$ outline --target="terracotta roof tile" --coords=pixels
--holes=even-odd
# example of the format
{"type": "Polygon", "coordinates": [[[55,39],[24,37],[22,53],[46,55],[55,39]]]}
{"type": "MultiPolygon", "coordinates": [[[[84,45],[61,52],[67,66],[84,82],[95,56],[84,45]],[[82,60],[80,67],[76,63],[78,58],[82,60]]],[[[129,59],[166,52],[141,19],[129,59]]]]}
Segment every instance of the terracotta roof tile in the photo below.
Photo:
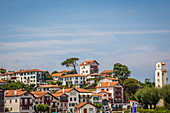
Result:
{"type": "Polygon", "coordinates": [[[162,70],[162,72],[167,72],[167,70],[162,70]]]}
{"type": "Polygon", "coordinates": [[[163,65],[165,65],[165,63],[163,62],[160,63],[163,65]]]}
{"type": "Polygon", "coordinates": [[[101,94],[93,93],[92,92],[92,96],[103,96],[101,94]]]}
{"type": "Polygon", "coordinates": [[[105,82],[97,83],[99,84],[95,87],[114,87],[118,82],[119,81],[115,81],[111,82],[105,82]]]}
{"type": "Polygon", "coordinates": [[[55,87],[60,88],[60,86],[56,85],[39,85],[39,87],[46,88],[46,87],[49,88],[57,88],[55,87]]]}
{"type": "Polygon", "coordinates": [[[71,74],[69,75],[60,76],[63,78],[66,77],[85,77],[85,75],[75,74],[71,74]]]}
{"type": "Polygon", "coordinates": [[[92,64],[90,63],[96,62],[99,66],[99,63],[98,62],[94,60],[89,60],[91,61],[83,61],[80,65],[80,66],[83,65],[92,64]]]}
{"type": "Polygon", "coordinates": [[[100,73],[104,74],[109,73],[113,73],[113,70],[104,70],[104,71],[100,73]]]}
{"type": "Polygon", "coordinates": [[[0,80],[0,83],[9,83],[6,81],[0,80]]]}
{"type": "Polygon", "coordinates": [[[63,90],[64,90],[64,93],[66,93],[72,90],[73,89],[75,88],[69,88],[69,89],[61,89],[55,92],[56,93],[63,93],[63,90]]]}
{"type": "Polygon", "coordinates": [[[1,68],[0,69],[1,70],[5,70],[7,69],[1,68]]]}
{"type": "Polygon", "coordinates": [[[58,73],[69,73],[71,71],[65,70],[61,71],[58,73]]]}
{"type": "Polygon", "coordinates": [[[76,90],[82,93],[92,93],[92,91],[87,90],[80,88],[76,89],[76,90]]]}
{"type": "Polygon", "coordinates": [[[51,94],[55,97],[59,97],[63,95],[64,94],[66,93],[54,93],[56,94],[51,94]]]}
{"type": "Polygon", "coordinates": [[[112,94],[110,92],[106,91],[102,90],[104,91],[97,92],[99,93],[103,93],[112,94]]]}
{"type": "Polygon", "coordinates": [[[20,70],[13,73],[19,73],[32,72],[45,72],[45,71],[38,69],[29,69],[25,70],[20,70]]]}
{"type": "Polygon", "coordinates": [[[104,77],[107,79],[114,80],[119,80],[117,78],[109,77],[104,77]]]}
{"type": "Polygon", "coordinates": [[[54,76],[58,76],[59,77],[63,75],[63,73],[55,73],[51,75],[54,76]]]}
{"type": "Polygon", "coordinates": [[[5,90],[6,94],[5,96],[7,97],[10,96],[20,96],[27,92],[28,91],[22,91],[22,89],[17,89],[19,90],[5,90]],[[16,93],[16,94],[15,95],[15,93],[16,93]]]}
{"type": "Polygon", "coordinates": [[[89,102],[83,102],[81,103],[74,107],[76,108],[80,108],[87,104],[89,102]]]}
{"type": "Polygon", "coordinates": [[[48,93],[48,92],[36,91],[32,92],[31,93],[37,98],[41,97],[48,93]]]}

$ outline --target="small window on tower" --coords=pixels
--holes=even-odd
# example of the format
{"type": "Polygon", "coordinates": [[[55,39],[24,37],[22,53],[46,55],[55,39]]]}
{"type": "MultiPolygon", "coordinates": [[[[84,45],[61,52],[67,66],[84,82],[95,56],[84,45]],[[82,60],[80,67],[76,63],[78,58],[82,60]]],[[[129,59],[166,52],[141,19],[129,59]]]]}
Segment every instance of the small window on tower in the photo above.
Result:
{"type": "Polygon", "coordinates": [[[158,76],[159,78],[159,74],[158,72],[158,76]]]}

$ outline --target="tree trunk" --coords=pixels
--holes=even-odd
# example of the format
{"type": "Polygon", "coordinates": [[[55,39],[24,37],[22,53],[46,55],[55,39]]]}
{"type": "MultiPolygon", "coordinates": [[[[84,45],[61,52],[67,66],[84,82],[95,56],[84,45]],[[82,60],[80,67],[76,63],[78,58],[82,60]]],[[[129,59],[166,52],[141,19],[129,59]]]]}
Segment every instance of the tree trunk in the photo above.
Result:
{"type": "Polygon", "coordinates": [[[77,72],[75,64],[73,64],[73,69],[74,67],[75,74],[77,74],[77,72]]]}

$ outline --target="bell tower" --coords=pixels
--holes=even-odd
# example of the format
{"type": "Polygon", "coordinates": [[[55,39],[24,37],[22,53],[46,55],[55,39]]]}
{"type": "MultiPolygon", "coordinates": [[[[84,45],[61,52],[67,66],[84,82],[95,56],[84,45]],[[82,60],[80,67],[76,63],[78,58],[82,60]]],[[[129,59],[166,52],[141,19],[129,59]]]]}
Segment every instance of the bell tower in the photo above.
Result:
{"type": "Polygon", "coordinates": [[[157,62],[156,64],[155,77],[155,87],[159,88],[163,87],[163,86],[168,84],[167,70],[165,68],[165,63],[161,62],[157,62]]]}

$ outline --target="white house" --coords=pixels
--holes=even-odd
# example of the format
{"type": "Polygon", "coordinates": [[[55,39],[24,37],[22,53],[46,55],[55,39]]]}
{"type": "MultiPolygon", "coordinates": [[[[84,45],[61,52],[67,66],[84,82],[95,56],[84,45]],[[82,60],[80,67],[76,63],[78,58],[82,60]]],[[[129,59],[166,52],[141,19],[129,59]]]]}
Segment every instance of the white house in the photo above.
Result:
{"type": "Polygon", "coordinates": [[[0,81],[0,86],[2,86],[8,84],[8,82],[1,80],[0,81]]]}
{"type": "Polygon", "coordinates": [[[163,86],[168,84],[168,80],[167,71],[165,68],[165,63],[161,62],[157,62],[159,63],[156,63],[155,78],[155,87],[162,88],[160,87],[164,87],[163,86]]]}
{"type": "Polygon", "coordinates": [[[97,113],[97,109],[96,106],[90,103],[86,102],[83,102],[79,104],[75,107],[76,109],[76,113],[97,113]]]}
{"type": "Polygon", "coordinates": [[[43,84],[45,81],[45,71],[37,69],[28,69],[26,70],[20,70],[16,72],[14,72],[15,77],[16,75],[16,80],[26,84],[37,84],[35,85],[39,84],[43,84]]]}
{"type": "Polygon", "coordinates": [[[5,93],[5,107],[9,108],[10,112],[17,112],[22,113],[24,112],[29,113],[33,113],[34,111],[34,105],[35,97],[30,93],[26,91],[18,90],[6,90],[5,93]]]}
{"type": "Polygon", "coordinates": [[[122,108],[122,107],[125,102],[125,96],[124,87],[121,85],[120,85],[118,81],[113,81],[115,82],[102,82],[98,83],[98,85],[96,87],[96,91],[98,94],[102,94],[102,96],[103,94],[102,99],[106,100],[104,99],[108,100],[111,105],[111,109],[113,109],[122,108]]]}
{"type": "Polygon", "coordinates": [[[118,79],[116,78],[110,77],[106,77],[102,79],[99,81],[99,83],[104,82],[111,82],[118,81],[118,79]]]}
{"type": "Polygon", "coordinates": [[[45,92],[46,91],[52,93],[52,92],[60,90],[60,86],[56,85],[40,85],[37,87],[37,91],[40,91],[45,92]]]}
{"type": "Polygon", "coordinates": [[[80,74],[85,75],[91,74],[94,73],[98,73],[99,69],[98,68],[99,63],[98,62],[94,60],[89,60],[91,61],[83,61],[80,65],[80,74]]]}
{"type": "Polygon", "coordinates": [[[61,76],[59,77],[59,81],[63,82],[62,83],[62,85],[68,85],[68,86],[72,84],[76,86],[78,86],[83,85],[83,81],[86,81],[86,76],[78,74],[70,74],[72,75],[67,75],[61,76]]]}

